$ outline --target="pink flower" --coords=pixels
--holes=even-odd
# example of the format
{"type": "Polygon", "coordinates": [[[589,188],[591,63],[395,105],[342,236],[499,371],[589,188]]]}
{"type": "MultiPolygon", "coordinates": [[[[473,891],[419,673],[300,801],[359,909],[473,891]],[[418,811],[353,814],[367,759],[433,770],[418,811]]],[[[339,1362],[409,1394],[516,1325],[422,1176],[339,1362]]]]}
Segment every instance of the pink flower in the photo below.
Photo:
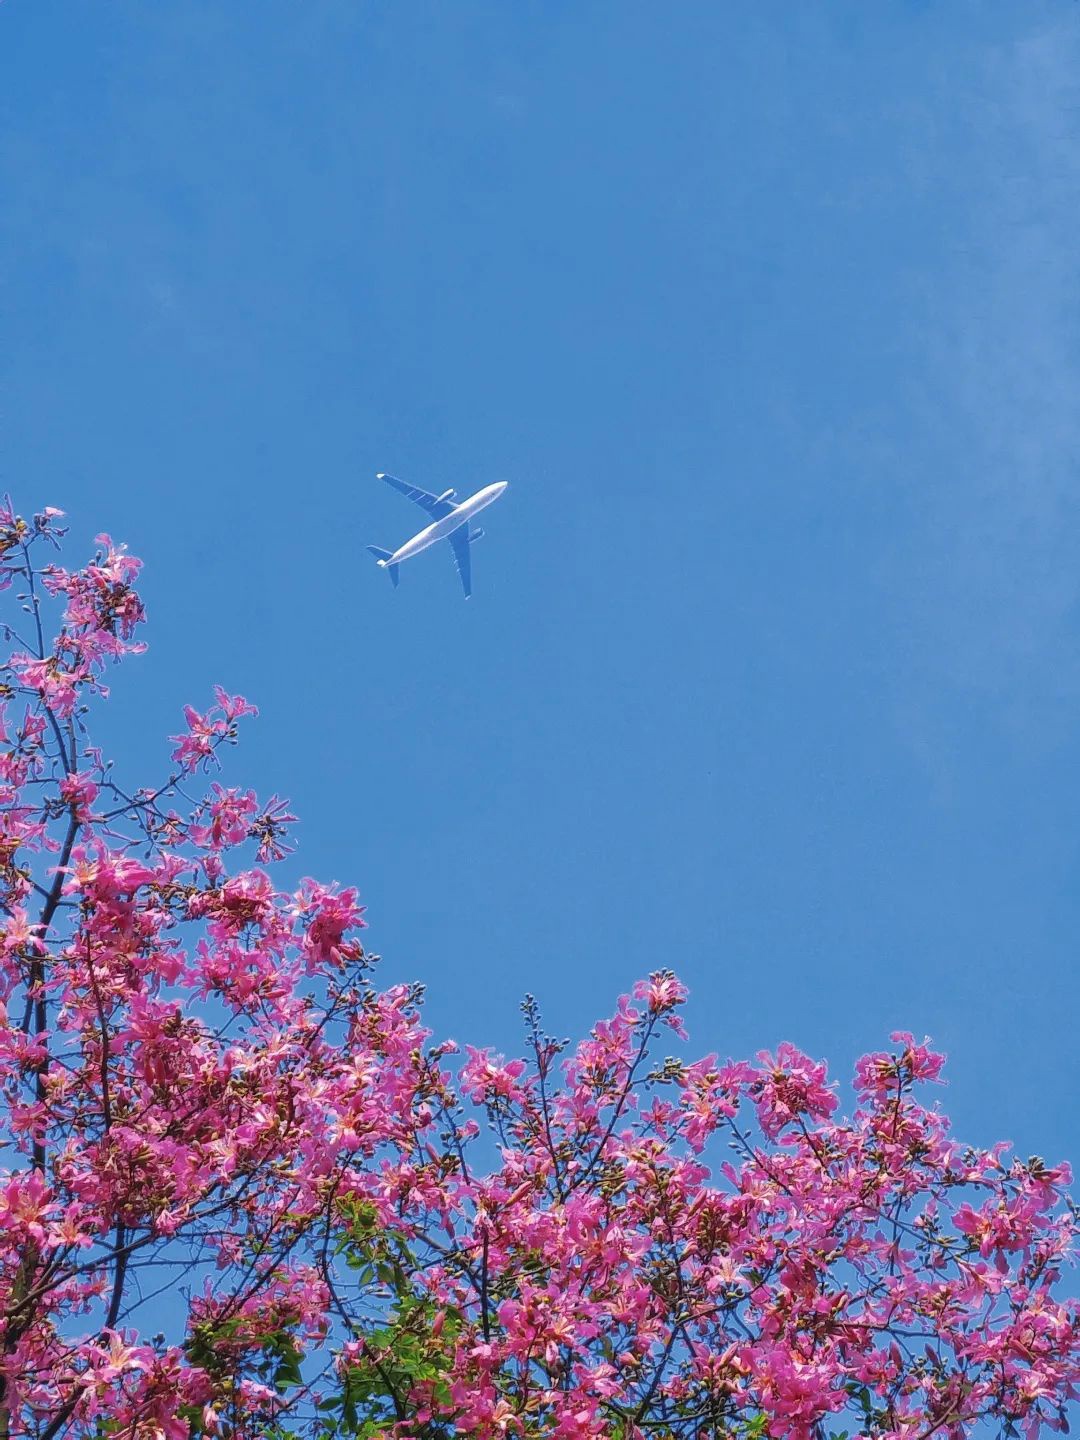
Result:
{"type": "Polygon", "coordinates": [[[222,742],[234,740],[236,734],[235,721],[241,717],[258,715],[257,709],[242,697],[229,695],[219,685],[215,689],[216,706],[202,714],[189,705],[183,711],[187,728],[185,733],[169,737],[177,742],[171,757],[187,772],[209,762],[222,742]]]}
{"type": "Polygon", "coordinates": [[[363,928],[366,923],[363,918],[364,907],[358,904],[358,895],[355,887],[339,891],[332,887],[324,887],[308,879],[303,881],[297,897],[297,910],[303,923],[304,931],[301,947],[309,967],[313,969],[325,964],[337,966],[348,960],[359,959],[363,952],[357,941],[346,942],[344,938],[347,930],[363,928]]]}
{"type": "Polygon", "coordinates": [[[929,1039],[917,1044],[909,1032],[897,1031],[890,1038],[904,1049],[894,1054],[879,1052],[862,1057],[855,1066],[855,1085],[859,1095],[880,1097],[921,1081],[939,1081],[946,1057],[929,1049],[929,1039]]]}
{"type": "MultiPolygon", "coordinates": [[[[16,1244],[21,1246],[28,1237],[38,1245],[44,1245],[46,1241],[46,1220],[58,1208],[51,1190],[37,1169],[9,1177],[6,1184],[0,1191],[0,1232],[7,1231],[17,1237],[16,1244]]],[[[4,1179],[0,1174],[0,1185],[4,1179]]]]}
{"type": "Polygon", "coordinates": [[[650,1015],[663,1017],[666,1025],[682,1038],[686,1038],[681,1019],[674,1013],[676,1008],[684,1004],[688,993],[686,988],[670,970],[660,970],[652,974],[647,982],[639,980],[633,990],[634,998],[645,1002],[650,1015]]]}
{"type": "Polygon", "coordinates": [[[245,716],[257,716],[258,712],[257,707],[251,704],[242,696],[231,696],[220,686],[215,686],[214,691],[217,704],[228,723],[245,716]]]}
{"type": "Polygon", "coordinates": [[[70,809],[74,818],[83,824],[90,819],[90,808],[98,794],[98,787],[86,773],[68,774],[61,782],[59,788],[61,798],[70,809]]]}
{"type": "Polygon", "coordinates": [[[774,1138],[786,1127],[805,1115],[814,1119],[828,1119],[836,1109],[837,1099],[827,1081],[827,1070],[824,1064],[812,1061],[791,1044],[784,1042],[778,1047],[775,1060],[767,1051],[760,1052],[757,1058],[764,1068],[759,1071],[752,1094],[761,1126],[767,1136],[774,1138]]]}
{"type": "Polygon", "coordinates": [[[241,844],[250,834],[254,818],[258,812],[258,805],[254,792],[250,790],[243,792],[236,788],[226,790],[216,783],[211,785],[207,824],[191,825],[189,833],[194,843],[214,850],[241,844]]]}
{"type": "Polygon", "coordinates": [[[471,1046],[465,1046],[467,1059],[460,1072],[459,1079],[463,1090],[475,1101],[485,1103],[498,1099],[506,1099],[517,1093],[521,1079],[526,1070],[525,1062],[521,1059],[508,1061],[488,1049],[478,1049],[471,1046]]]}
{"type": "Polygon", "coordinates": [[[122,1333],[114,1330],[105,1330],[109,1342],[106,1349],[97,1347],[94,1356],[95,1361],[92,1372],[95,1384],[107,1384],[133,1371],[146,1370],[155,1361],[153,1352],[149,1347],[134,1345],[124,1340],[122,1333]]]}

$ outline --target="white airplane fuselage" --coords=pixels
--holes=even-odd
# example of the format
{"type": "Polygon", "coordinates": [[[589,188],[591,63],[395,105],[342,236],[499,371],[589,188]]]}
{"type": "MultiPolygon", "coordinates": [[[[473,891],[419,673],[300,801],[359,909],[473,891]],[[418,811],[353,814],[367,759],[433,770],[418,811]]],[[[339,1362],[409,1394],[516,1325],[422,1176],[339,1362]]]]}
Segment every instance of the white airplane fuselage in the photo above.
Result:
{"type": "Polygon", "coordinates": [[[396,565],[420,553],[438,541],[447,537],[463,525],[467,525],[474,516],[501,496],[509,482],[496,482],[482,489],[453,508],[450,512],[415,535],[390,556],[377,562],[381,568],[396,565]]]}

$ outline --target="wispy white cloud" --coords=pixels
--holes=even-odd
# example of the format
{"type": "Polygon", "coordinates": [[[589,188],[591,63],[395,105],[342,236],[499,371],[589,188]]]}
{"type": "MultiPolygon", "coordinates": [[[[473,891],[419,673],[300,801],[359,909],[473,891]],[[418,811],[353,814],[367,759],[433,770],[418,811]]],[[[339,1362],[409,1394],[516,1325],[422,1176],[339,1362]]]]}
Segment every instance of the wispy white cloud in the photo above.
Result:
{"type": "Polygon", "coordinates": [[[934,697],[963,698],[985,708],[987,720],[1022,732],[1028,744],[1038,730],[1052,743],[1073,726],[1080,685],[1080,149],[1080,20],[1073,16],[1052,27],[968,57],[977,63],[940,75],[939,112],[927,133],[938,153],[929,170],[923,153],[918,181],[939,185],[947,222],[938,263],[914,281],[913,323],[922,376],[911,457],[904,457],[912,523],[899,568],[889,579],[900,594],[910,645],[908,722],[930,746],[946,711],[934,697]]]}

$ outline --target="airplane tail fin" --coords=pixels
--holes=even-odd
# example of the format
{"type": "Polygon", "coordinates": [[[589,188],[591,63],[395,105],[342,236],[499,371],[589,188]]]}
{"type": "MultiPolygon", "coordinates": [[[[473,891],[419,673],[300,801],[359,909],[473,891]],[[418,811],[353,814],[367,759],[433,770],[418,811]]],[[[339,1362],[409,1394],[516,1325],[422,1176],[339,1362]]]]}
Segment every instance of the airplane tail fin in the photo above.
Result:
{"type": "Polygon", "coordinates": [[[375,557],[380,568],[386,569],[395,588],[399,585],[398,565],[386,565],[392,552],[370,544],[366,549],[375,557]]]}

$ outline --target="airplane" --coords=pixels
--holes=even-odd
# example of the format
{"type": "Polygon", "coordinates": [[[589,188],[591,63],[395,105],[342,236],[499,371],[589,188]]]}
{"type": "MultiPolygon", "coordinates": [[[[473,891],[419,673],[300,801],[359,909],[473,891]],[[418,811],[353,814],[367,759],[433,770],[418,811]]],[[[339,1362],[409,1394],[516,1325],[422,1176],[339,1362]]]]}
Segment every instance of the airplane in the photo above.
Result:
{"type": "Polygon", "coordinates": [[[500,497],[510,482],[497,482],[485,487],[464,501],[457,503],[455,490],[451,488],[437,496],[409,484],[393,476],[380,472],[376,477],[401,492],[425,510],[434,521],[393,552],[371,545],[367,547],[381,568],[386,569],[395,588],[399,582],[398,567],[404,561],[413,557],[443,538],[449,540],[466,599],[471,595],[470,547],[485,534],[482,528],[472,526],[472,517],[500,497]]]}

